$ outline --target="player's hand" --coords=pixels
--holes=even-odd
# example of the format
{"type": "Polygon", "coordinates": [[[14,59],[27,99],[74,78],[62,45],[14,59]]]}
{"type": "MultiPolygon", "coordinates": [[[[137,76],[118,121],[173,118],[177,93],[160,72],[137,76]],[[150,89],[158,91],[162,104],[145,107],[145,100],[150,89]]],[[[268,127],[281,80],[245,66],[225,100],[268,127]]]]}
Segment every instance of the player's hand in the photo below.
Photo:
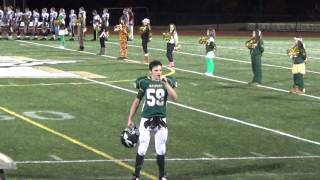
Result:
{"type": "Polygon", "coordinates": [[[135,125],[133,121],[132,120],[128,120],[128,125],[127,123],[128,127],[132,128],[136,126],[135,125]]]}
{"type": "Polygon", "coordinates": [[[167,83],[167,77],[162,75],[161,74],[160,79],[161,81],[165,83],[167,83]]]}

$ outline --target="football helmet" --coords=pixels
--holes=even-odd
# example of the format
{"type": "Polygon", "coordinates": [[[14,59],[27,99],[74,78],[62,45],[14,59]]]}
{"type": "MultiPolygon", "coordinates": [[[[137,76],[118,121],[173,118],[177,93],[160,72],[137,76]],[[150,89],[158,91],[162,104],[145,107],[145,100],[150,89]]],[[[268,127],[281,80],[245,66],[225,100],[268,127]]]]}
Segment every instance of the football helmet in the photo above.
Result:
{"type": "Polygon", "coordinates": [[[139,138],[139,132],[137,127],[128,127],[124,129],[121,134],[120,139],[122,143],[125,147],[130,148],[134,147],[137,143],[139,138]]]}

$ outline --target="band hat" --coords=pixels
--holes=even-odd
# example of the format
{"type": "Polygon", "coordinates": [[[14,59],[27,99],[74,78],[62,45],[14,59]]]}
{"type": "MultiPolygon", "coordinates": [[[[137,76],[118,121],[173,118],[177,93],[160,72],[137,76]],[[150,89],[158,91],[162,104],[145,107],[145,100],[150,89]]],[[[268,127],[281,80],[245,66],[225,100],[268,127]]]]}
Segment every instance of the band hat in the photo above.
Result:
{"type": "Polygon", "coordinates": [[[150,24],[150,20],[147,18],[145,18],[141,21],[144,23],[150,24]]]}

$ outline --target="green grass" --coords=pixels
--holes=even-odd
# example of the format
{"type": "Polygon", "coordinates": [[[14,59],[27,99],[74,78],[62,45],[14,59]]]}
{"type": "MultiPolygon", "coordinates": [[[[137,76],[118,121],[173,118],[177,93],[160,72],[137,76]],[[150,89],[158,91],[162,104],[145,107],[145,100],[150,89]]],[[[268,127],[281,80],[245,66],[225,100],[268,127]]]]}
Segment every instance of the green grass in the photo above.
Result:
{"type": "MultiPolygon", "coordinates": [[[[293,45],[293,39],[286,37],[264,37],[265,49],[262,59],[263,63],[263,83],[266,87],[251,87],[243,83],[251,80],[252,75],[248,50],[244,46],[244,42],[250,37],[217,37],[216,41],[218,48],[216,64],[216,79],[197,74],[205,72],[204,47],[196,43],[199,37],[191,36],[179,36],[183,50],[173,53],[177,69],[174,75],[180,84],[176,90],[179,96],[178,103],[192,108],[168,104],[168,115],[169,137],[167,144],[167,171],[170,179],[314,179],[319,178],[320,132],[319,114],[320,104],[320,63],[319,38],[304,38],[309,58],[306,70],[313,71],[305,74],[305,84],[309,97],[290,94],[281,90],[289,91],[292,85],[291,61],[284,52],[293,45]],[[218,158],[228,158],[203,160],[198,158],[208,158],[207,153],[211,154],[218,158]],[[267,158],[258,159],[258,154],[263,155],[267,158]],[[267,159],[271,157],[283,157],[280,159],[267,159]],[[282,135],[275,131],[280,131],[288,134],[282,135]],[[253,157],[253,159],[239,159],[239,158],[253,157]],[[250,126],[239,122],[248,122],[250,126]]],[[[134,79],[148,73],[146,65],[124,61],[118,61],[113,58],[94,55],[99,51],[99,42],[85,41],[85,51],[93,54],[87,54],[69,50],[78,50],[78,42],[66,41],[66,50],[57,49],[59,41],[12,41],[0,40],[0,56],[22,56],[42,60],[48,59],[59,60],[77,60],[76,64],[66,64],[50,65],[51,67],[66,71],[85,71],[105,76],[105,79],[95,79],[103,84],[82,79],[22,79],[6,78],[0,79],[0,106],[27,117],[24,112],[37,111],[49,111],[68,113],[75,119],[65,120],[54,120],[58,115],[39,112],[39,115],[48,117],[47,121],[31,117],[30,120],[34,121],[117,159],[135,159],[135,149],[125,149],[119,141],[120,132],[126,127],[128,111],[135,94],[109,86],[110,85],[136,91],[131,84],[134,79]],[[43,86],[43,82],[52,85],[43,86]]],[[[8,155],[18,162],[18,170],[5,171],[9,179],[129,179],[132,172],[128,169],[113,162],[88,162],[60,163],[51,156],[57,156],[66,161],[79,160],[102,160],[106,158],[27,122],[6,112],[0,111],[0,151],[8,155]],[[44,164],[36,163],[23,165],[22,161],[56,161],[57,163],[44,164]]],[[[167,65],[165,54],[165,43],[159,36],[155,36],[149,45],[150,59],[157,59],[167,65]]],[[[137,35],[135,41],[129,43],[129,60],[143,62],[143,56],[140,39],[137,35]]],[[[113,35],[107,43],[107,54],[116,58],[119,54],[117,36],[113,35]]],[[[158,174],[155,161],[146,160],[142,170],[154,176],[158,174]]],[[[152,139],[146,158],[153,159],[155,151],[152,139]]],[[[133,167],[134,161],[124,162],[133,167]]],[[[139,122],[138,114],[134,121],[139,122]]]]}

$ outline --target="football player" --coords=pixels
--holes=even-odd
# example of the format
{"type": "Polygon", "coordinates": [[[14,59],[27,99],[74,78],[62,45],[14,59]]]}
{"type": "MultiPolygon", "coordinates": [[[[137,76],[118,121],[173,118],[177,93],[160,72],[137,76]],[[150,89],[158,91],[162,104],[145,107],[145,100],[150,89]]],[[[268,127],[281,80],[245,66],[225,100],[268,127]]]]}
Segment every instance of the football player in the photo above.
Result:
{"type": "Polygon", "coordinates": [[[159,169],[159,180],[166,180],[167,178],[165,172],[165,163],[166,143],[168,135],[167,123],[166,114],[166,105],[168,97],[175,101],[177,100],[177,94],[173,88],[176,87],[176,82],[174,78],[162,75],[162,65],[160,61],[152,61],[149,65],[149,70],[150,76],[146,76],[138,78],[135,82],[136,88],[139,89],[138,93],[136,97],[133,101],[130,110],[128,118],[128,127],[135,127],[133,120],[134,116],[135,115],[141,101],[144,97],[144,102],[141,115],[141,119],[139,129],[140,136],[139,137],[139,144],[136,156],[135,171],[132,178],[134,180],[139,180],[140,176],[140,172],[143,164],[145,154],[146,154],[149,145],[151,133],[154,134],[155,142],[155,146],[157,157],[157,162],[159,169]]]}
{"type": "Polygon", "coordinates": [[[33,26],[32,33],[33,39],[38,39],[38,26],[40,15],[38,11],[38,9],[34,9],[33,12],[33,18],[32,23],[33,21],[33,26]]]}
{"type": "Polygon", "coordinates": [[[74,40],[75,34],[75,28],[77,19],[77,15],[75,14],[75,10],[73,9],[70,10],[69,19],[69,31],[71,36],[70,40],[74,40]]]}
{"type": "Polygon", "coordinates": [[[47,12],[47,8],[43,8],[42,11],[41,15],[42,19],[42,32],[43,36],[42,40],[47,40],[47,37],[49,33],[49,14],[47,12]]]}

